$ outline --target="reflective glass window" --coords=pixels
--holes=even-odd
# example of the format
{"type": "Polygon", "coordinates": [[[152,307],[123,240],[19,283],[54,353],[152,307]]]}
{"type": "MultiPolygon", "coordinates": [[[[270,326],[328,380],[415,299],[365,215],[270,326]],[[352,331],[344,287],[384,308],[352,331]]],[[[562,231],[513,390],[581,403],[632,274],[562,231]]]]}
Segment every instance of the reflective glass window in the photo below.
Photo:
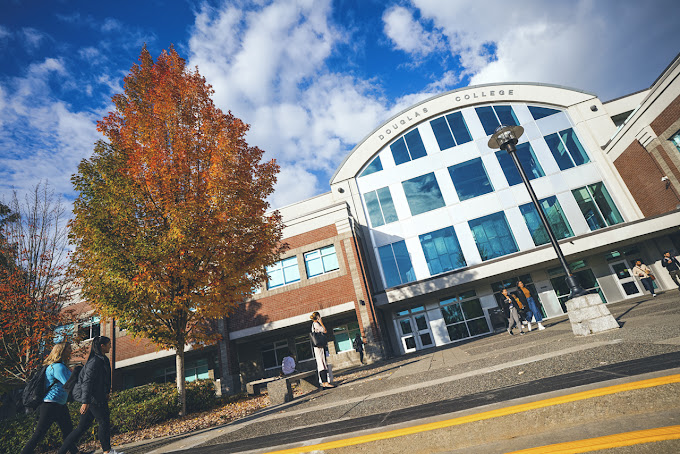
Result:
{"type": "Polygon", "coordinates": [[[406,143],[403,137],[401,137],[389,146],[391,150],[396,166],[410,161],[411,159],[406,146],[406,143]]]}
{"type": "Polygon", "coordinates": [[[394,205],[389,188],[386,187],[364,194],[364,197],[372,227],[377,227],[386,224],[397,221],[398,217],[394,205]]]}
{"type": "MultiPolygon", "coordinates": [[[[529,180],[545,176],[544,172],[534,153],[532,148],[528,142],[517,145],[517,155],[523,169],[529,180]]],[[[510,186],[522,183],[521,177],[512,158],[506,151],[501,150],[496,152],[496,156],[510,186]]]]}
{"type": "Polygon", "coordinates": [[[431,275],[434,275],[466,266],[465,260],[453,227],[446,227],[446,228],[425,234],[419,236],[420,241],[428,266],[431,275]]]}
{"type": "Polygon", "coordinates": [[[484,107],[479,107],[475,108],[486,134],[489,135],[493,134],[497,127],[501,124],[508,126],[520,125],[511,106],[486,106],[484,107]]]}
{"type": "Polygon", "coordinates": [[[364,170],[360,175],[360,177],[362,177],[383,170],[380,157],[376,155],[376,157],[364,170]]]}
{"type": "Polygon", "coordinates": [[[675,146],[678,151],[680,151],[680,131],[678,131],[671,137],[669,139],[675,146]]]}
{"type": "Polygon", "coordinates": [[[589,162],[590,160],[572,128],[571,128],[546,136],[545,140],[560,169],[563,170],[589,162]]]}
{"type": "Polygon", "coordinates": [[[309,252],[304,255],[307,274],[309,278],[339,269],[339,265],[336,252],[334,245],[330,245],[323,248],[309,252]]]}
{"type": "MultiPolygon", "coordinates": [[[[548,221],[555,236],[558,240],[573,236],[573,232],[563,211],[556,197],[552,196],[539,201],[542,210],[548,221]]],[[[548,234],[541,221],[538,213],[532,202],[519,207],[536,246],[549,243],[550,241],[548,234]]]]}
{"type": "Polygon", "coordinates": [[[483,164],[481,158],[476,158],[450,167],[449,166],[448,170],[459,198],[462,201],[488,193],[493,192],[494,189],[489,179],[483,164]]]}
{"type": "Polygon", "coordinates": [[[387,288],[391,287],[415,280],[415,273],[412,266],[409,253],[403,240],[387,245],[378,248],[378,255],[380,259],[387,288]]]}
{"type": "Polygon", "coordinates": [[[471,141],[472,139],[468,128],[463,116],[461,112],[454,112],[454,113],[447,115],[446,118],[453,133],[457,146],[471,141]]]}
{"type": "Polygon", "coordinates": [[[299,269],[297,263],[297,257],[294,256],[280,261],[271,266],[267,267],[268,281],[268,288],[270,289],[299,281],[300,277],[299,269]]]}
{"type": "Polygon", "coordinates": [[[534,106],[527,106],[534,120],[538,120],[542,118],[556,114],[561,111],[549,108],[534,106]]]}
{"type": "Polygon", "coordinates": [[[494,110],[495,110],[501,125],[510,126],[516,126],[520,124],[511,106],[494,106],[494,110]]]}
{"type": "Polygon", "coordinates": [[[430,173],[402,182],[402,184],[409,206],[412,215],[416,215],[442,207],[446,205],[435,177],[434,173],[430,173]]]}
{"type": "Polygon", "coordinates": [[[465,143],[470,142],[472,139],[463,116],[461,112],[454,112],[454,113],[432,120],[430,123],[439,146],[440,150],[444,150],[465,143]]]}
{"type": "Polygon", "coordinates": [[[614,225],[623,222],[623,218],[614,203],[606,188],[602,182],[598,182],[587,186],[595,201],[603,217],[608,225],[614,225]]]}
{"type": "Polygon", "coordinates": [[[440,150],[444,150],[456,146],[452,133],[449,128],[447,121],[445,117],[441,117],[429,122],[432,128],[436,139],[439,146],[440,150]]]}
{"type": "Polygon", "coordinates": [[[394,160],[396,165],[398,165],[426,156],[425,148],[418,130],[416,129],[408,133],[398,139],[390,145],[394,160]]]}
{"type": "Polygon", "coordinates": [[[488,333],[490,330],[479,299],[475,298],[474,292],[470,295],[459,295],[440,301],[440,309],[447,328],[450,340],[453,341],[488,333]]]}
{"type": "Polygon", "coordinates": [[[614,203],[605,186],[601,182],[573,190],[572,191],[582,213],[591,230],[595,230],[623,222],[623,218],[614,203]]]}
{"type": "Polygon", "coordinates": [[[499,212],[469,221],[468,222],[480,255],[483,261],[491,259],[512,253],[517,252],[518,248],[504,213],[499,212]]]}

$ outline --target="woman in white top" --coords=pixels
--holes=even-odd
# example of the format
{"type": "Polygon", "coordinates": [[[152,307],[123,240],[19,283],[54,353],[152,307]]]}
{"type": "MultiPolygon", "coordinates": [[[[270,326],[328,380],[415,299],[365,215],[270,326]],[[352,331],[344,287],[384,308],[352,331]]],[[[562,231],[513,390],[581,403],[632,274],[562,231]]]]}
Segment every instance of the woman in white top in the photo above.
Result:
{"type": "MultiPolygon", "coordinates": [[[[318,347],[314,346],[313,349],[321,384],[322,388],[333,388],[336,387],[328,382],[328,367],[325,352],[325,347],[318,347]]],[[[319,312],[315,312],[309,317],[312,321],[312,332],[319,333],[327,333],[327,331],[320,316],[319,312]]]]}
{"type": "Polygon", "coordinates": [[[637,260],[633,272],[634,276],[639,277],[642,283],[646,289],[650,292],[653,297],[657,297],[656,296],[653,285],[652,278],[652,273],[650,269],[639,260],[637,260]]]}

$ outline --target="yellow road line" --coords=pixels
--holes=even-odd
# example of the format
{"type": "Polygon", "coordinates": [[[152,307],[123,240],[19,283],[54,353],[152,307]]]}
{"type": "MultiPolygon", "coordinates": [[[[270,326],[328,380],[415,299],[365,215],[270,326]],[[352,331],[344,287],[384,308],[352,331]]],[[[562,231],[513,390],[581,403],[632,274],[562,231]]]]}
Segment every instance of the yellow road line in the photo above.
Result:
{"type": "Polygon", "coordinates": [[[307,446],[270,452],[266,454],[297,454],[314,451],[333,449],[393,438],[475,422],[557,405],[628,391],[653,387],[675,383],[680,383],[680,374],[666,376],[595,389],[524,404],[517,405],[436,422],[417,425],[405,428],[386,431],[307,446]]]}
{"type": "Polygon", "coordinates": [[[680,425],[622,433],[618,434],[562,443],[515,451],[509,454],[560,454],[558,453],[571,454],[582,453],[619,447],[676,439],[680,439],[680,425]]]}

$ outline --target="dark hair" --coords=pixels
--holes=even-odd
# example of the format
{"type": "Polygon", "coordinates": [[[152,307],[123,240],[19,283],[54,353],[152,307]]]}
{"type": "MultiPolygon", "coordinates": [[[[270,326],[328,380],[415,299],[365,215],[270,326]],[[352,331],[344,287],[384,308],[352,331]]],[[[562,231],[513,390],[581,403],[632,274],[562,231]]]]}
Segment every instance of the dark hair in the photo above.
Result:
{"type": "Polygon", "coordinates": [[[102,345],[109,344],[111,341],[111,339],[105,336],[96,336],[92,341],[90,353],[88,357],[88,360],[96,356],[104,357],[105,355],[102,353],[101,348],[102,345]]]}

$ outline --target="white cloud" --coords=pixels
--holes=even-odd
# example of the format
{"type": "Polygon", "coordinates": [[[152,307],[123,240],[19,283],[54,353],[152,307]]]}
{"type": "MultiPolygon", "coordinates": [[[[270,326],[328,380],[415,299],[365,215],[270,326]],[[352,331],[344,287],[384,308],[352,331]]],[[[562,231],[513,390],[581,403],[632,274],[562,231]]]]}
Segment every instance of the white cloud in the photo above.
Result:
{"type": "Polygon", "coordinates": [[[439,47],[440,39],[436,33],[425,31],[421,23],[414,18],[412,12],[401,6],[395,6],[386,10],[383,15],[384,29],[384,33],[394,44],[397,49],[402,50],[408,53],[418,55],[426,55],[432,52],[439,47]]]}
{"type": "Polygon", "coordinates": [[[10,31],[7,27],[0,25],[0,39],[2,39],[7,38],[11,36],[11,32],[10,31]]]}
{"type": "Polygon", "coordinates": [[[38,48],[43,40],[46,38],[46,35],[33,28],[23,28],[21,31],[23,40],[25,47],[29,50],[34,50],[38,48]]]}

